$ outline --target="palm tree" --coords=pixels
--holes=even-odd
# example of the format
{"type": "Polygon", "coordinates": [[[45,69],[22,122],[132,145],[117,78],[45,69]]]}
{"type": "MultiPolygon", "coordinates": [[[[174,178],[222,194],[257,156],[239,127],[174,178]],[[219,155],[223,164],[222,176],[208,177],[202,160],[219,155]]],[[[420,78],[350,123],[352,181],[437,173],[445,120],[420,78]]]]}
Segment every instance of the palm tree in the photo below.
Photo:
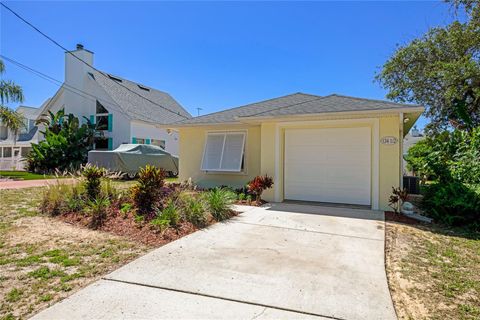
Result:
{"type": "MultiPolygon", "coordinates": [[[[13,140],[15,144],[19,132],[21,128],[25,126],[24,121],[23,115],[5,106],[4,107],[4,103],[15,102],[23,102],[24,97],[22,88],[14,83],[13,81],[1,79],[0,82],[0,120],[14,135],[13,140]]],[[[5,68],[4,64],[2,60],[0,60],[0,75],[5,72],[5,68]]]]}
{"type": "MultiPolygon", "coordinates": [[[[15,102],[23,102],[24,98],[22,88],[14,83],[14,81],[1,79],[0,82],[0,105],[4,106],[4,103],[15,102]]],[[[0,75],[5,72],[5,68],[4,64],[2,60],[0,60],[0,75]]]]}
{"type": "Polygon", "coordinates": [[[9,108],[4,106],[0,106],[0,120],[13,134],[13,141],[15,146],[17,138],[17,137],[20,130],[25,127],[24,118],[24,116],[20,113],[10,109],[9,108]]]}

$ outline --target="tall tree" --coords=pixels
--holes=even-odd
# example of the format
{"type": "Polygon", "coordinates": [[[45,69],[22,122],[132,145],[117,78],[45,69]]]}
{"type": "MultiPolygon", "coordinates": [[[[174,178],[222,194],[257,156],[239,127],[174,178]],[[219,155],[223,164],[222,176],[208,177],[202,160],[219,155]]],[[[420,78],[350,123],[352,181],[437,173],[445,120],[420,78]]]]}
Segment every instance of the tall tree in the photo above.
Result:
{"type": "Polygon", "coordinates": [[[480,12],[478,0],[455,0],[450,2],[456,13],[465,12],[466,16],[466,22],[455,21],[444,28],[440,27],[432,28],[424,35],[405,45],[399,47],[390,59],[383,65],[383,69],[376,75],[376,79],[388,92],[387,97],[395,101],[417,103],[426,107],[426,116],[430,118],[431,122],[427,127],[427,132],[436,132],[451,127],[469,130],[480,125],[480,12]]]}
{"type": "MultiPolygon", "coordinates": [[[[16,143],[17,137],[21,128],[25,127],[23,115],[11,109],[4,105],[4,103],[15,102],[23,102],[24,97],[22,88],[14,83],[13,81],[1,79],[0,82],[0,121],[12,132],[14,144],[16,143]]],[[[4,64],[2,60],[0,60],[0,76],[5,72],[5,68],[4,64]]]]}

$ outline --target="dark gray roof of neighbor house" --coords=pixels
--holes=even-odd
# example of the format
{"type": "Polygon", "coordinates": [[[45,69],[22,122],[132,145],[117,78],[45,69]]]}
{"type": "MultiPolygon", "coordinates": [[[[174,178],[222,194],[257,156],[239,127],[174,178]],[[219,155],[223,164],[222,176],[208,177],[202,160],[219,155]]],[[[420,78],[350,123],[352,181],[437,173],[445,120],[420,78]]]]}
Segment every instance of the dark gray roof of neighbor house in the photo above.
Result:
{"type": "Polygon", "coordinates": [[[368,111],[383,110],[399,108],[417,108],[422,106],[407,104],[403,104],[386,101],[345,96],[334,94],[326,96],[319,96],[301,93],[293,94],[260,102],[247,105],[181,121],[176,123],[180,125],[191,124],[212,124],[238,121],[238,118],[261,117],[270,117],[296,115],[302,115],[326,113],[337,112],[364,111],[368,111]]]}
{"type": "Polygon", "coordinates": [[[321,98],[320,96],[301,93],[297,93],[267,100],[246,105],[209,114],[177,122],[179,124],[199,124],[233,122],[237,121],[237,117],[245,117],[254,115],[261,112],[267,112],[278,108],[297,105],[303,103],[321,98]]]}
{"type": "Polygon", "coordinates": [[[15,110],[18,112],[22,114],[25,118],[30,119],[36,119],[36,117],[40,114],[41,110],[41,108],[38,108],[26,106],[20,106],[15,110]]]}
{"type": "Polygon", "coordinates": [[[119,106],[130,119],[156,123],[161,124],[166,124],[192,118],[191,115],[176,101],[167,93],[152,88],[117,76],[110,75],[109,79],[96,71],[92,70],[90,77],[100,85],[106,92],[119,106]]]}
{"type": "Polygon", "coordinates": [[[38,129],[38,128],[36,125],[29,130],[29,132],[25,133],[21,133],[18,135],[17,142],[28,141],[32,140],[36,133],[37,133],[38,129]]]}

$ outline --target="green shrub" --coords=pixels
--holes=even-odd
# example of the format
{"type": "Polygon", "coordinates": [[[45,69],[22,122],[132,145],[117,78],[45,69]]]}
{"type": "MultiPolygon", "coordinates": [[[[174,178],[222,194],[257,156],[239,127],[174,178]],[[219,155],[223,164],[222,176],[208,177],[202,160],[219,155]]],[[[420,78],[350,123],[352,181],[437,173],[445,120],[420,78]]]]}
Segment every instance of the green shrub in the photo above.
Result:
{"type": "Polygon", "coordinates": [[[86,204],[85,198],[84,195],[85,192],[83,187],[80,183],[75,185],[71,185],[71,193],[65,195],[65,199],[67,203],[67,206],[70,212],[79,212],[83,210],[86,204]]]}
{"type": "Polygon", "coordinates": [[[438,183],[432,184],[425,189],[424,197],[422,204],[426,214],[438,222],[453,226],[468,226],[474,229],[480,229],[480,185],[467,185],[457,181],[438,183]]]}
{"type": "Polygon", "coordinates": [[[212,215],[217,221],[221,221],[229,218],[231,211],[230,207],[236,199],[235,193],[227,189],[221,188],[216,188],[209,191],[204,194],[203,198],[206,204],[207,208],[212,215]]]}
{"type": "Polygon", "coordinates": [[[186,195],[181,198],[182,208],[185,219],[187,221],[200,228],[201,228],[207,225],[207,213],[203,202],[190,195],[186,195]]]}
{"type": "Polygon", "coordinates": [[[172,200],[169,200],[167,204],[161,213],[160,216],[164,219],[169,221],[169,225],[175,227],[177,226],[180,220],[180,216],[177,208],[175,204],[172,200]]]}
{"type": "Polygon", "coordinates": [[[105,174],[105,170],[94,165],[88,164],[82,168],[81,173],[85,180],[84,183],[85,190],[87,195],[90,200],[93,200],[100,196],[101,192],[101,188],[102,180],[105,174]]]}
{"type": "Polygon", "coordinates": [[[138,214],[149,217],[153,217],[155,213],[155,210],[160,203],[162,196],[162,188],[164,184],[165,174],[164,170],[148,165],[145,167],[140,169],[138,176],[137,184],[131,188],[133,202],[137,210],[138,214]]]}
{"type": "Polygon", "coordinates": [[[122,203],[120,207],[120,211],[121,213],[124,217],[128,215],[127,214],[131,211],[133,206],[131,205],[133,204],[126,202],[128,203],[122,203]]]}
{"type": "Polygon", "coordinates": [[[62,108],[55,114],[49,111],[49,115],[42,115],[42,119],[36,122],[46,125],[46,130],[43,132],[45,139],[36,144],[32,144],[32,150],[27,157],[27,167],[30,172],[52,172],[57,169],[62,171],[67,170],[73,171],[77,169],[83,164],[87,162],[88,156],[88,151],[93,148],[95,130],[95,126],[87,119],[87,123],[80,125],[79,119],[72,114],[66,115],[62,108]]]}
{"type": "Polygon", "coordinates": [[[152,226],[160,231],[164,231],[166,229],[170,227],[170,220],[166,219],[165,218],[161,216],[158,216],[156,217],[150,221],[150,223],[152,226]]]}
{"type": "Polygon", "coordinates": [[[100,197],[95,199],[88,202],[87,212],[91,215],[91,219],[90,226],[95,229],[101,226],[104,220],[106,219],[107,215],[107,211],[110,205],[110,202],[108,198],[102,198],[100,197]]]}

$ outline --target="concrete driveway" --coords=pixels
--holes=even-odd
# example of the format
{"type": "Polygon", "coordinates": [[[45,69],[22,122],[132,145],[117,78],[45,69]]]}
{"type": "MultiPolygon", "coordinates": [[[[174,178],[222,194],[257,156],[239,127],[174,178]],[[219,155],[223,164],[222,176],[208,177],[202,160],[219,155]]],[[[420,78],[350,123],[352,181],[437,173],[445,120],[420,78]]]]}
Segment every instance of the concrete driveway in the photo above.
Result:
{"type": "Polygon", "coordinates": [[[274,204],[269,208],[248,208],[242,215],[225,223],[220,223],[159,248],[108,275],[101,280],[37,315],[34,319],[62,319],[68,315],[69,319],[167,318],[174,319],[186,318],[261,319],[396,319],[387,284],[384,266],[384,225],[382,213],[366,210],[291,204],[274,204]]]}

